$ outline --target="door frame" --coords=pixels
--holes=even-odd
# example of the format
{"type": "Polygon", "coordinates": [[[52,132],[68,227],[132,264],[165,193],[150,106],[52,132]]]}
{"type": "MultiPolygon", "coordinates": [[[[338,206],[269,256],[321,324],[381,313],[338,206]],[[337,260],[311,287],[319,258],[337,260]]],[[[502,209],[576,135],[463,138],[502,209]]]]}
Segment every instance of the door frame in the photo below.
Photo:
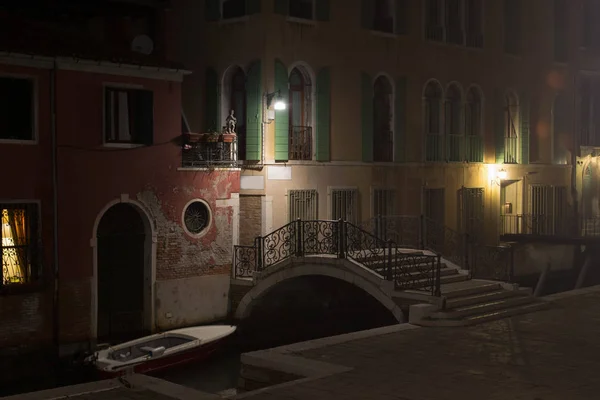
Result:
{"type": "Polygon", "coordinates": [[[100,221],[108,210],[115,205],[121,203],[125,203],[131,206],[139,213],[144,225],[145,235],[144,258],[144,328],[150,332],[155,332],[155,301],[156,263],[157,235],[156,228],[151,215],[144,205],[140,202],[129,198],[129,194],[122,194],[119,199],[113,200],[106,204],[97,215],[94,224],[90,244],[92,248],[93,263],[93,267],[91,283],[90,337],[96,343],[98,334],[98,247],[97,232],[100,221]]]}

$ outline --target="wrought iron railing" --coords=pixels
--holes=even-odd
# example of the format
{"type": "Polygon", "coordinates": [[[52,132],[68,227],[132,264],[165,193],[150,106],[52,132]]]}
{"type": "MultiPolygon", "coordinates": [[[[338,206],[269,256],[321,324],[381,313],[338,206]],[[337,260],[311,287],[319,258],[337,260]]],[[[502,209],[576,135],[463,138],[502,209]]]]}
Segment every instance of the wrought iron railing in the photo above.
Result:
{"type": "Polygon", "coordinates": [[[520,152],[519,137],[505,137],[504,140],[505,141],[504,148],[504,163],[509,164],[516,164],[520,163],[520,152]]]}
{"type": "Polygon", "coordinates": [[[568,237],[593,237],[600,236],[600,217],[574,217],[571,212],[566,212],[560,215],[543,215],[529,214],[507,215],[501,215],[500,235],[534,235],[545,236],[568,237]]]}
{"type": "Polygon", "coordinates": [[[480,135],[467,135],[466,157],[467,162],[483,162],[484,154],[483,137],[480,135]]]}
{"type": "Polygon", "coordinates": [[[394,282],[396,288],[402,290],[409,289],[428,292],[435,296],[440,296],[440,268],[439,256],[427,255],[419,251],[407,254],[397,244],[390,240],[385,240],[358,226],[346,221],[308,220],[309,221],[298,220],[289,223],[265,236],[257,237],[253,246],[234,246],[234,278],[245,279],[260,279],[260,273],[292,257],[301,257],[309,255],[332,255],[338,258],[346,258],[354,260],[377,274],[383,279],[394,282]]]}
{"type": "Polygon", "coordinates": [[[290,160],[312,160],[312,127],[306,126],[290,126],[288,154],[290,160]]]}
{"type": "Polygon", "coordinates": [[[496,246],[474,245],[471,250],[473,259],[471,271],[472,278],[495,280],[507,282],[512,282],[514,275],[514,248],[511,246],[496,246]]]}
{"type": "Polygon", "coordinates": [[[237,167],[242,164],[238,161],[237,146],[237,140],[233,138],[230,142],[220,141],[217,136],[214,141],[190,142],[184,144],[182,150],[182,167],[186,168],[203,167],[237,167]]]}
{"type": "Polygon", "coordinates": [[[444,136],[439,134],[428,134],[426,138],[426,161],[433,162],[439,162],[444,161],[444,145],[443,147],[444,140],[444,136]]]}
{"type": "Polygon", "coordinates": [[[463,162],[465,158],[463,154],[464,135],[450,134],[447,137],[447,150],[446,157],[448,161],[453,162],[463,162]]]}

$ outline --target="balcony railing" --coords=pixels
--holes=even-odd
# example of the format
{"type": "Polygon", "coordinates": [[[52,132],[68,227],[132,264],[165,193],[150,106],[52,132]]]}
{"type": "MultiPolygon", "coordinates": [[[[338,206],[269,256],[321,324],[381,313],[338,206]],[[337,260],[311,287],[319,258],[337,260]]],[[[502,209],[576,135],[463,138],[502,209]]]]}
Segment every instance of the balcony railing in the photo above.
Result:
{"type": "Polygon", "coordinates": [[[444,136],[437,134],[428,134],[426,140],[426,161],[435,162],[439,162],[444,161],[444,150],[443,146],[444,140],[444,136]]]}
{"type": "Polygon", "coordinates": [[[466,140],[467,144],[466,149],[466,160],[469,162],[483,162],[483,156],[484,152],[483,145],[483,140],[482,136],[478,135],[468,135],[466,140]]]}
{"type": "MultiPolygon", "coordinates": [[[[584,234],[578,235],[575,229],[575,223],[578,221],[566,214],[558,216],[550,215],[537,215],[533,214],[513,215],[501,215],[501,235],[528,235],[551,236],[567,237],[574,236],[588,236],[584,234]]],[[[595,231],[596,235],[600,235],[600,230],[590,229],[590,232],[595,231]]]]}
{"type": "Polygon", "coordinates": [[[461,162],[465,160],[463,153],[464,135],[450,134],[447,137],[447,160],[451,162],[461,162]]]}
{"type": "Polygon", "coordinates": [[[312,127],[302,126],[290,126],[288,154],[290,160],[312,160],[312,127]]]}
{"type": "Polygon", "coordinates": [[[393,162],[393,132],[389,131],[381,131],[379,132],[375,132],[374,143],[374,147],[373,158],[374,162],[393,162]]]}
{"type": "Polygon", "coordinates": [[[509,164],[516,164],[520,163],[520,154],[519,137],[505,137],[504,159],[504,163],[509,164]]]}
{"type": "Polygon", "coordinates": [[[189,133],[184,136],[184,142],[182,150],[182,167],[187,168],[220,167],[225,168],[238,167],[239,165],[237,150],[237,137],[233,135],[197,134],[189,133]]]}

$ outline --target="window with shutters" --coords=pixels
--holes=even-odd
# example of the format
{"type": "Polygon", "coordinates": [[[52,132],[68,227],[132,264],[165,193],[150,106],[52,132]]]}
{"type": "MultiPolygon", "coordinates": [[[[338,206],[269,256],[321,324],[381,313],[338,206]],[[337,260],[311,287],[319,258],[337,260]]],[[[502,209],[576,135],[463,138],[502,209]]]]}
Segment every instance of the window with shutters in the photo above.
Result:
{"type": "Polygon", "coordinates": [[[436,81],[430,81],[425,88],[424,93],[424,123],[426,139],[426,161],[443,161],[443,137],[441,133],[441,118],[442,100],[443,92],[440,84],[436,81]]]}
{"type": "Polygon", "coordinates": [[[318,220],[318,194],[317,190],[308,189],[310,190],[288,190],[288,214],[290,222],[298,219],[305,220],[318,220]]]}
{"type": "Polygon", "coordinates": [[[133,144],[152,144],[153,136],[153,92],[144,90],[105,87],[105,142],[110,143],[133,144]]]}
{"type": "Polygon", "coordinates": [[[314,0],[289,0],[289,16],[291,17],[310,20],[314,19],[314,0]]]}
{"type": "Polygon", "coordinates": [[[396,207],[395,206],[395,202],[396,198],[394,189],[373,188],[372,193],[372,217],[383,216],[394,216],[396,207]]]}
{"type": "Polygon", "coordinates": [[[374,0],[373,28],[372,29],[377,31],[389,33],[394,33],[394,21],[395,9],[393,0],[374,0]]]}
{"type": "Polygon", "coordinates": [[[393,162],[393,152],[394,148],[393,143],[393,91],[391,82],[386,76],[379,76],[374,83],[373,110],[373,161],[378,162],[393,162]]]}
{"type": "Polygon", "coordinates": [[[567,195],[568,191],[566,186],[534,185],[530,185],[529,190],[529,214],[524,221],[525,234],[542,235],[567,234],[569,225],[567,195]]]}
{"type": "Polygon", "coordinates": [[[440,224],[445,224],[445,189],[441,188],[429,188],[424,190],[424,214],[427,218],[440,224]]]}
{"type": "Polygon", "coordinates": [[[236,130],[237,138],[238,160],[245,160],[246,136],[246,73],[238,66],[232,66],[226,71],[223,81],[223,87],[221,91],[221,116],[220,120],[224,123],[231,110],[236,118],[236,130]]]}
{"type": "Polygon", "coordinates": [[[520,110],[518,98],[514,92],[507,92],[504,98],[504,139],[505,143],[504,152],[504,163],[511,164],[516,164],[520,163],[521,157],[520,132],[520,110]]]}
{"type": "Polygon", "coordinates": [[[312,160],[313,150],[312,109],[312,82],[309,74],[304,67],[299,66],[292,69],[289,78],[289,143],[288,148],[290,160],[312,160]]]}
{"type": "Polygon", "coordinates": [[[460,162],[464,160],[464,148],[464,137],[462,129],[462,91],[459,86],[455,84],[451,84],[446,91],[444,117],[446,140],[446,160],[452,162],[460,162]]]}
{"type": "Polygon", "coordinates": [[[567,0],[554,0],[554,5],[553,9],[554,13],[554,60],[558,62],[567,62],[568,53],[568,15],[567,0]]]}
{"type": "Polygon", "coordinates": [[[443,42],[458,45],[479,48],[483,47],[483,0],[426,0],[425,5],[425,36],[427,40],[443,42]]]}
{"type": "Polygon", "coordinates": [[[359,221],[358,192],[357,188],[330,188],[330,200],[331,220],[337,220],[341,219],[357,225],[359,221]]]}
{"type": "Polygon", "coordinates": [[[467,93],[467,98],[465,106],[466,160],[469,162],[483,162],[483,96],[481,91],[478,87],[472,86],[467,93]]]}
{"type": "Polygon", "coordinates": [[[504,49],[506,53],[516,55],[520,53],[521,41],[521,4],[524,0],[504,0],[504,49]]]}
{"type": "Polygon", "coordinates": [[[229,19],[238,18],[242,17],[246,15],[246,0],[221,0],[221,19],[229,19]]]}
{"type": "Polygon", "coordinates": [[[31,141],[35,139],[34,130],[34,81],[31,79],[8,77],[0,77],[0,140],[31,141]]]}

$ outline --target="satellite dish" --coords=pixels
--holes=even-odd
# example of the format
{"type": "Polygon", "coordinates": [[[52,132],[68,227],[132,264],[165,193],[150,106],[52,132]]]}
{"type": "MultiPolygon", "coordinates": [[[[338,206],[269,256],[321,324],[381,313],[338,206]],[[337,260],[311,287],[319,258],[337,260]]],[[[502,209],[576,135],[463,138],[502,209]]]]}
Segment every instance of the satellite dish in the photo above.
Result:
{"type": "Polygon", "coordinates": [[[147,55],[151,54],[153,50],[154,45],[152,39],[148,36],[143,34],[135,37],[131,43],[131,47],[132,51],[147,55]]]}

